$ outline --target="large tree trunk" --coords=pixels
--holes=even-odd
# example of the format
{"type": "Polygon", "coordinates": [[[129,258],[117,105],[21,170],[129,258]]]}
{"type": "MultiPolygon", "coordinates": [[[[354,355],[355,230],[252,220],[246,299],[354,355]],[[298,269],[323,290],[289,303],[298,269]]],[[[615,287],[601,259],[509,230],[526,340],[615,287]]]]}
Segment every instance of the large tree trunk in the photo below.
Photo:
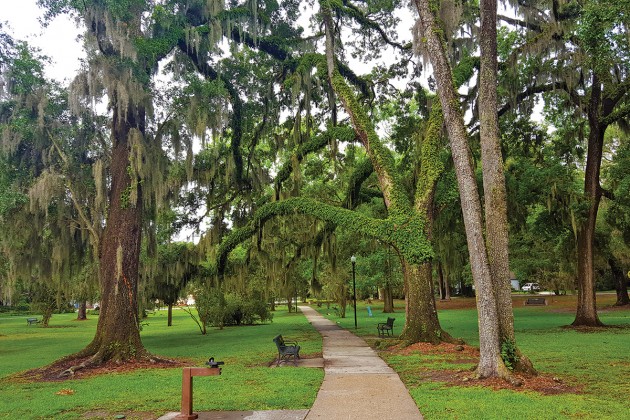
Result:
{"type": "Polygon", "coordinates": [[[172,315],[173,303],[171,302],[168,303],[167,321],[167,325],[168,327],[172,326],[172,315]]]}
{"type": "Polygon", "coordinates": [[[501,344],[508,343],[515,350],[514,357],[510,362],[515,368],[531,373],[535,372],[530,360],[522,355],[516,346],[511,292],[508,247],[507,195],[503,167],[503,161],[499,137],[497,88],[497,0],[480,0],[480,32],[479,37],[481,57],[480,62],[479,89],[479,104],[480,136],[485,212],[486,242],[493,289],[497,304],[497,311],[499,318],[499,340],[501,344]]]}
{"type": "Polygon", "coordinates": [[[608,261],[614,280],[617,298],[615,306],[619,306],[630,305],[630,297],[628,293],[627,285],[628,281],[616,258],[610,257],[608,261]]]}
{"type": "Polygon", "coordinates": [[[402,265],[405,287],[406,311],[405,309],[406,319],[405,324],[400,337],[403,340],[413,342],[429,342],[437,344],[443,341],[450,342],[454,342],[453,338],[442,329],[439,322],[435,302],[432,275],[432,265],[428,262],[421,265],[414,265],[402,260],[402,265]]]}
{"type": "MultiPolygon", "coordinates": [[[[102,237],[100,249],[101,308],[95,337],[84,351],[84,355],[94,355],[93,359],[96,363],[107,360],[123,361],[146,357],[147,353],[140,339],[137,300],[141,235],[142,196],[141,183],[130,176],[130,137],[134,130],[140,135],[144,136],[144,109],[130,102],[125,110],[113,106],[112,135],[111,185],[108,217],[102,237]],[[137,189],[137,199],[132,202],[132,189],[137,189]]],[[[115,92],[111,103],[118,104],[119,99],[115,92]]]]}
{"type": "Polygon", "coordinates": [[[588,204],[588,212],[585,219],[580,225],[577,236],[578,282],[578,299],[576,316],[572,326],[602,326],[603,324],[598,318],[596,306],[596,296],[594,266],[594,243],[597,215],[602,193],[599,182],[605,127],[600,124],[601,86],[596,74],[593,79],[588,111],[589,131],[587,157],[584,186],[584,197],[588,204]]]}
{"type": "Polygon", "coordinates": [[[414,0],[419,13],[423,36],[433,67],[444,118],[448,133],[459,187],[465,228],[472,272],[476,288],[480,345],[480,359],[477,371],[478,376],[482,378],[495,376],[508,377],[509,373],[501,357],[497,304],[493,289],[490,269],[483,234],[482,210],[472,165],[472,159],[467,141],[467,134],[459,105],[459,101],[452,79],[452,74],[443,45],[443,40],[439,35],[441,31],[435,20],[428,0],[414,0]]]}

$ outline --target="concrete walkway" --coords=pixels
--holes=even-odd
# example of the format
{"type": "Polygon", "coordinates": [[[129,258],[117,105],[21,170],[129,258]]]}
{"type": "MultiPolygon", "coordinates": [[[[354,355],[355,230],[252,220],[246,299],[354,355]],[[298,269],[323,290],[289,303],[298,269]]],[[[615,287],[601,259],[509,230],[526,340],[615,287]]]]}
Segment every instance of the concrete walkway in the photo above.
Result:
{"type": "Polygon", "coordinates": [[[325,377],[312,408],[306,416],[306,420],[321,419],[398,419],[402,420],[423,419],[415,403],[397,374],[367,345],[365,341],[320,315],[317,311],[304,305],[301,310],[309,321],[323,335],[323,350],[325,377]]]}
{"type": "MultiPolygon", "coordinates": [[[[320,315],[317,311],[307,306],[301,306],[300,309],[312,325],[319,331],[323,338],[323,362],[325,377],[311,410],[281,410],[234,412],[199,412],[199,420],[235,420],[239,419],[256,420],[312,420],[316,419],[339,420],[371,419],[384,420],[415,420],[423,418],[408,391],[396,373],[369,347],[365,341],[320,315]]],[[[299,365],[316,367],[321,365],[322,359],[301,359],[299,365]]],[[[171,412],[157,420],[173,420],[179,413],[171,412]]]]}

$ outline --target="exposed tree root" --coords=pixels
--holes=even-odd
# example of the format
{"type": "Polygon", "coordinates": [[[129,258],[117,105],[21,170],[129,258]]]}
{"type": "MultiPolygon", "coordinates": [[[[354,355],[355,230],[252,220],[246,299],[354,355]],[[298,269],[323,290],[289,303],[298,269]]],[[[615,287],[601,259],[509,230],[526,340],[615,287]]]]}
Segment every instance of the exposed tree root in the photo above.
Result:
{"type": "Polygon", "coordinates": [[[516,349],[518,361],[514,362],[514,367],[513,365],[514,372],[520,373],[531,376],[535,376],[539,374],[534,367],[532,362],[527,356],[523,355],[520,349],[516,349]]]}
{"type": "Polygon", "coordinates": [[[446,343],[453,344],[464,345],[465,343],[464,339],[456,338],[452,337],[451,335],[443,330],[442,329],[440,339],[441,337],[441,341],[446,343]]]}
{"type": "MultiPolygon", "coordinates": [[[[149,354],[148,352],[142,356],[134,358],[126,358],[128,359],[105,357],[104,352],[100,351],[80,363],[67,368],[58,375],[58,378],[69,378],[74,377],[75,373],[80,370],[94,368],[101,366],[109,362],[113,362],[117,365],[121,366],[127,363],[132,364],[140,362],[148,362],[152,364],[178,364],[175,360],[163,358],[149,354]]],[[[65,358],[66,361],[79,359],[79,357],[73,357],[71,358],[65,358]]]]}
{"type": "Polygon", "coordinates": [[[94,366],[100,364],[97,360],[96,355],[92,356],[92,357],[80,364],[72,366],[61,372],[58,377],[60,378],[69,377],[74,377],[76,371],[89,367],[94,366]]]}
{"type": "Polygon", "coordinates": [[[481,380],[485,379],[498,378],[502,379],[514,386],[518,386],[521,381],[514,377],[508,368],[504,364],[502,360],[497,361],[497,367],[491,371],[482,371],[479,365],[475,370],[475,378],[481,380]]]}

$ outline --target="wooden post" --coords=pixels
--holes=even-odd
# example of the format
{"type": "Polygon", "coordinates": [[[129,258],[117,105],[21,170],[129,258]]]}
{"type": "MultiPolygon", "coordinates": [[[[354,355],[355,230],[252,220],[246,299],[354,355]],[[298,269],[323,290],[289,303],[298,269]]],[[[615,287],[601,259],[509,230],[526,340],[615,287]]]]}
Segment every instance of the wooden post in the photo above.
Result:
{"type": "Polygon", "coordinates": [[[179,419],[193,420],[198,418],[197,414],[193,412],[193,377],[198,376],[213,376],[221,374],[221,368],[215,367],[210,368],[202,367],[184,367],[182,375],[182,389],[181,412],[176,418],[179,419]]]}

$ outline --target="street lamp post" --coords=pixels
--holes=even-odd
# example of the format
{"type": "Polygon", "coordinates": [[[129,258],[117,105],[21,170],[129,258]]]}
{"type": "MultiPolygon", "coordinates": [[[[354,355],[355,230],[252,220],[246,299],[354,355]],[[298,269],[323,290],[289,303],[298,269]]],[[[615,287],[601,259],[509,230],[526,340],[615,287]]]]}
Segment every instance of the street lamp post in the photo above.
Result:
{"type": "Polygon", "coordinates": [[[352,268],[353,290],[354,313],[354,317],[355,331],[357,328],[357,312],[356,295],[356,291],[355,270],[356,258],[353,254],[351,258],[352,268]]]}

